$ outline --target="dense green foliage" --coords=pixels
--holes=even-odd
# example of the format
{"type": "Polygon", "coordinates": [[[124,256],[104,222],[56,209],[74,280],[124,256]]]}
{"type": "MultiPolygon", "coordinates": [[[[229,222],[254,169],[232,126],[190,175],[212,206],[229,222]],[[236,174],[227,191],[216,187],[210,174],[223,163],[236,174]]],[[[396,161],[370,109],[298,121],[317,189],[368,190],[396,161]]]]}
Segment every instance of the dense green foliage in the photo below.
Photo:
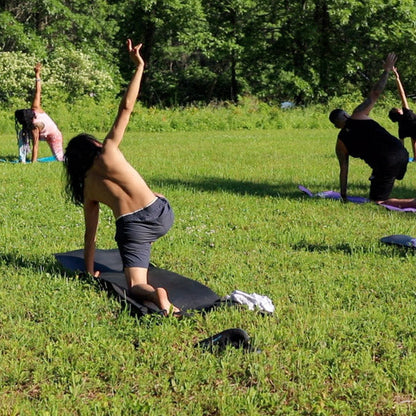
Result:
{"type": "MultiPolygon", "coordinates": [[[[415,414],[416,361],[414,252],[383,245],[378,240],[385,235],[403,233],[416,236],[415,215],[391,212],[371,204],[358,205],[306,198],[296,188],[301,183],[316,191],[337,188],[338,166],[334,152],[336,131],[332,128],[292,128],[321,122],[318,113],[287,112],[286,128],[191,132],[144,133],[130,128],[121,149],[154,189],[169,197],[177,217],[173,229],[152,247],[152,261],[157,265],[184,274],[207,285],[222,296],[236,289],[268,295],[276,306],[276,315],[267,317],[243,308],[220,309],[182,321],[158,318],[134,319],[103,291],[58,267],[52,253],[81,248],[83,239],[82,210],[65,202],[62,193],[62,166],[57,162],[32,165],[0,164],[1,217],[0,288],[0,415],[70,415],[229,416],[368,415],[389,416],[415,414]],[[262,353],[250,355],[231,348],[222,354],[209,354],[193,347],[197,341],[231,326],[244,328],[262,353]]],[[[351,193],[367,196],[370,170],[362,161],[352,159],[350,174],[351,193]]],[[[101,209],[98,242],[99,248],[114,248],[114,221],[109,209],[101,209]]],[[[394,196],[413,197],[416,164],[410,164],[406,178],[395,187],[394,196]]],[[[0,157],[17,153],[13,134],[0,136],[0,157]]],[[[211,117],[213,126],[224,113],[194,114],[196,121],[211,117]]],[[[153,123],[148,113],[148,126],[160,123],[160,114],[155,112],[153,123]]],[[[47,145],[41,142],[40,156],[50,155],[47,145]]]]}
{"type": "Polygon", "coordinates": [[[13,106],[18,98],[27,98],[32,87],[27,78],[35,59],[43,61],[46,67],[51,97],[72,101],[89,94],[100,100],[105,92],[114,96],[120,86],[121,78],[129,80],[131,68],[121,50],[127,36],[145,44],[143,51],[147,65],[142,97],[145,103],[167,105],[230,100],[235,101],[248,94],[263,100],[276,103],[287,100],[302,104],[324,102],[333,97],[357,92],[366,93],[380,72],[381,64],[387,52],[394,51],[400,55],[398,66],[409,93],[416,94],[416,77],[413,63],[416,52],[416,9],[414,0],[378,0],[374,1],[336,0],[305,0],[299,1],[277,0],[227,0],[223,1],[209,0],[76,0],[5,0],[0,3],[0,43],[2,50],[0,61],[3,76],[0,81],[0,101],[13,106]]]}

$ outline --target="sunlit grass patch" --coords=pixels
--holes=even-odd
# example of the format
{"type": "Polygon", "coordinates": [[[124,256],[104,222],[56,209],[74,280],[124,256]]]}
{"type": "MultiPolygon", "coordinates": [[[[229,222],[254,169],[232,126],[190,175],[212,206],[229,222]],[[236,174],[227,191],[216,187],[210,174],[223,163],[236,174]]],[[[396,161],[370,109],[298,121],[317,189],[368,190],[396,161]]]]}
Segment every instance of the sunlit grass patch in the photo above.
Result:
{"type": "MultiPolygon", "coordinates": [[[[151,316],[139,320],[133,317],[111,296],[58,267],[52,254],[83,247],[83,211],[64,201],[62,167],[59,162],[30,165],[0,163],[1,212],[0,291],[0,413],[6,414],[219,415],[375,414],[386,415],[412,414],[414,410],[416,285],[414,281],[415,252],[380,244],[379,239],[384,235],[404,233],[416,236],[415,215],[391,212],[371,204],[359,205],[309,198],[296,188],[301,183],[315,192],[338,188],[338,165],[333,151],[337,130],[323,128],[305,129],[286,128],[261,130],[151,133],[132,130],[127,133],[121,149],[154,190],[168,196],[176,216],[172,230],[152,247],[152,263],[205,283],[222,297],[236,289],[270,296],[276,308],[275,316],[265,316],[242,307],[225,307],[181,321],[151,316]],[[233,326],[246,330],[261,353],[248,353],[230,348],[218,356],[193,347],[197,341],[233,326]]],[[[350,193],[367,197],[369,169],[361,161],[351,160],[350,193]]],[[[97,244],[99,248],[114,248],[114,221],[110,211],[102,207],[97,244]]],[[[412,163],[404,180],[396,184],[394,196],[412,197],[414,168],[412,163]]],[[[12,135],[0,137],[1,153],[12,155],[16,150],[12,135]]],[[[49,156],[49,148],[42,147],[41,153],[49,156]]],[[[65,138],[73,133],[64,131],[65,138]]]]}

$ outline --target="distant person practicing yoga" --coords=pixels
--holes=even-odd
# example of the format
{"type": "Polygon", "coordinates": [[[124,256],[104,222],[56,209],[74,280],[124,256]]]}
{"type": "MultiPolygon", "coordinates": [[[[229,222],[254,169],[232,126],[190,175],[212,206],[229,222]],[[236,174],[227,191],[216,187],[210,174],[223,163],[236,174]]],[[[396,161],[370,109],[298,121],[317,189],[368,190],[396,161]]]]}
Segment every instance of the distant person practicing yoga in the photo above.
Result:
{"type": "Polygon", "coordinates": [[[341,109],[333,110],[330,114],[329,119],[336,127],[341,129],[336,144],[336,154],[338,158],[340,167],[340,188],[342,200],[347,201],[347,187],[349,160],[349,156],[363,159],[372,169],[370,192],[370,200],[379,203],[387,203],[396,179],[401,180],[405,175],[409,158],[409,154],[400,140],[393,136],[374,120],[370,118],[369,114],[385,87],[390,71],[392,71],[397,58],[395,54],[390,53],[383,65],[384,71],[380,79],[372,89],[367,99],[354,110],[351,116],[341,109]]]}
{"type": "Polygon", "coordinates": [[[23,109],[15,111],[16,130],[18,135],[19,151],[19,160],[25,164],[27,155],[30,151],[30,143],[32,143],[32,150],[31,161],[36,163],[38,156],[39,140],[47,142],[55,158],[59,161],[63,161],[63,141],[62,134],[55,123],[41,107],[41,64],[37,63],[35,67],[35,92],[31,109],[23,109]],[[18,124],[23,125],[19,132],[18,124]]]}
{"type": "Polygon", "coordinates": [[[410,136],[412,145],[413,159],[416,163],[416,114],[411,110],[410,110],[404,88],[401,82],[399,74],[396,68],[394,66],[393,71],[396,77],[396,80],[402,104],[402,108],[392,108],[389,113],[389,118],[394,122],[398,122],[398,135],[404,145],[404,139],[410,136]]]}
{"type": "Polygon", "coordinates": [[[141,44],[133,47],[131,40],[127,40],[128,53],[137,68],[121,101],[115,122],[102,143],[90,135],[83,133],[71,139],[66,148],[64,162],[66,168],[67,180],[66,190],[72,201],[78,205],[83,205],[85,223],[84,246],[84,259],[87,272],[97,277],[99,273],[94,270],[94,262],[96,235],[99,217],[99,204],[103,203],[111,208],[116,219],[116,232],[115,239],[118,245],[129,290],[129,295],[138,300],[154,302],[166,315],[181,316],[181,311],[171,303],[164,288],[155,288],[149,284],[147,277],[152,243],[168,232],[173,223],[174,216],[168,201],[161,195],[154,193],[148,186],[140,175],[127,161],[119,148],[140,90],[140,86],[145,64],[140,54],[141,44]]]}

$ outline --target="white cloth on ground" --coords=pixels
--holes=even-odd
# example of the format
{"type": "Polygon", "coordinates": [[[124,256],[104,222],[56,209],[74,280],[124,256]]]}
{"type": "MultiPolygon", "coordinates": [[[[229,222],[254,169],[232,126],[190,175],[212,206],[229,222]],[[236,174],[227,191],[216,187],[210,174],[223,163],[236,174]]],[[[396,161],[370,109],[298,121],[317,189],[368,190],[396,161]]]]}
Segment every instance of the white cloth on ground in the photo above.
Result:
{"type": "Polygon", "coordinates": [[[248,305],[249,310],[253,310],[258,309],[270,313],[274,313],[275,307],[271,299],[266,296],[257,294],[255,293],[249,294],[239,290],[234,290],[230,295],[226,295],[225,298],[226,300],[230,300],[240,304],[248,305]]]}

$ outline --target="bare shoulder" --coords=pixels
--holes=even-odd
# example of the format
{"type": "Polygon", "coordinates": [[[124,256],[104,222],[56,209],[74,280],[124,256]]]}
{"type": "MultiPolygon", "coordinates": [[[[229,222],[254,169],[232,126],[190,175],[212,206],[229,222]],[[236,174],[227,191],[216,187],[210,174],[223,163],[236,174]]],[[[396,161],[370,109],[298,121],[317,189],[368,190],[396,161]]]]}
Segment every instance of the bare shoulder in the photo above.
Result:
{"type": "Polygon", "coordinates": [[[130,166],[128,162],[123,154],[119,148],[115,145],[106,143],[103,147],[102,153],[95,159],[94,165],[98,168],[116,170],[124,168],[130,166]]]}
{"type": "Polygon", "coordinates": [[[96,182],[95,189],[99,186],[103,186],[103,181],[108,186],[112,187],[116,185],[129,188],[132,187],[137,186],[138,181],[143,181],[140,175],[137,171],[126,159],[121,151],[116,146],[111,150],[108,148],[99,155],[95,160],[93,165],[88,174],[91,178],[91,182],[96,182]]]}

